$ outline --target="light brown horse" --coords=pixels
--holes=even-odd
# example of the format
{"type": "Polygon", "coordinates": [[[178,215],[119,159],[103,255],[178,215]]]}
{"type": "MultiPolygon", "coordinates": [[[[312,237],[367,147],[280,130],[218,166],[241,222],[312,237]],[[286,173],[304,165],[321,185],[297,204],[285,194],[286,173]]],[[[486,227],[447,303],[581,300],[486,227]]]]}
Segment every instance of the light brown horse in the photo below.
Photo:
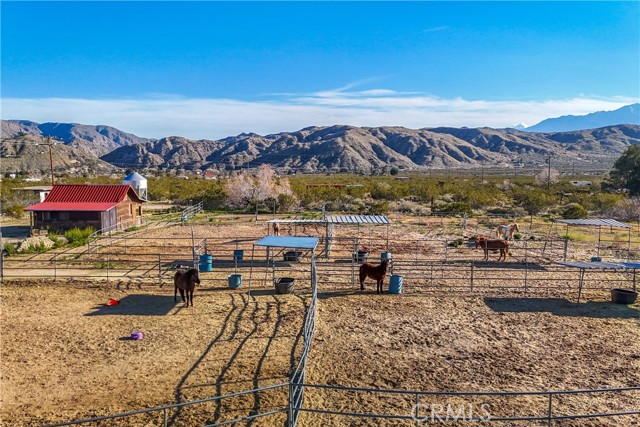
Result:
{"type": "Polygon", "coordinates": [[[376,294],[383,294],[383,282],[386,275],[390,259],[386,259],[379,265],[374,265],[369,263],[365,263],[360,266],[359,273],[359,277],[360,281],[361,291],[364,291],[364,282],[367,277],[376,280],[377,284],[376,294]]]}
{"type": "Polygon", "coordinates": [[[508,240],[512,239],[514,232],[519,232],[518,224],[514,223],[507,225],[498,225],[494,231],[496,237],[508,240]]]}
{"type": "Polygon", "coordinates": [[[190,302],[193,307],[193,295],[195,288],[195,284],[200,284],[199,274],[197,269],[192,269],[185,271],[177,271],[174,276],[174,303],[177,299],[177,293],[179,289],[183,303],[185,301],[188,308],[190,302]],[[185,292],[186,294],[186,300],[185,297],[185,292]]]}
{"type": "Polygon", "coordinates": [[[506,257],[508,253],[509,244],[507,240],[495,240],[483,238],[477,238],[475,244],[475,248],[482,248],[484,251],[484,260],[488,260],[488,256],[489,250],[494,251],[500,250],[500,255],[497,261],[506,261],[506,257]]]}

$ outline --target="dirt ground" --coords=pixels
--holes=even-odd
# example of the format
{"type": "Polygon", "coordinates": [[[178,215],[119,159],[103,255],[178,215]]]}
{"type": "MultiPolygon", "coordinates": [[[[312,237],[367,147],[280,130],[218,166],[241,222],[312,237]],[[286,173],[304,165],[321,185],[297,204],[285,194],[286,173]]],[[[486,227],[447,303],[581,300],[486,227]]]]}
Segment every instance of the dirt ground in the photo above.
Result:
{"type": "MultiPolygon", "coordinates": [[[[233,264],[202,275],[203,285],[196,291],[193,309],[174,302],[169,263],[191,257],[191,229],[196,241],[206,237],[215,262],[231,259],[236,239],[254,239],[243,242],[245,253],[253,241],[267,233],[267,224],[246,218],[227,224],[212,222],[147,230],[93,254],[79,254],[86,248],[77,248],[57,257],[58,268],[67,261],[70,269],[57,271],[58,281],[7,282],[0,286],[1,390],[0,426],[31,426],[160,406],[286,382],[300,349],[300,330],[308,298],[308,283],[296,288],[303,292],[294,296],[274,296],[267,269],[253,269],[254,286],[264,286],[249,299],[245,291],[249,264],[240,266],[245,282],[240,290],[230,291],[225,278],[236,270],[233,264]],[[90,274],[100,282],[80,283],[61,275],[90,274]],[[163,285],[158,286],[156,260],[162,253],[163,285]],[[144,332],[144,340],[134,342],[128,338],[134,329],[144,332]],[[109,273],[93,264],[115,264],[109,273]],[[103,306],[111,298],[121,300],[120,306],[103,306]],[[111,283],[104,282],[104,274],[111,274],[111,283]]],[[[337,227],[331,261],[319,266],[320,290],[317,330],[310,355],[307,382],[408,390],[520,391],[632,386],[640,384],[640,308],[612,305],[606,293],[585,293],[582,305],[574,305],[575,289],[559,294],[502,295],[494,291],[489,295],[430,293],[378,296],[356,292],[351,284],[350,262],[354,233],[365,235],[360,242],[375,258],[386,249],[386,227],[337,227]]],[[[178,427],[231,419],[253,412],[286,407],[287,391],[283,389],[170,411],[171,425],[178,427]]],[[[390,239],[393,256],[442,259],[442,242],[424,242],[430,238],[453,239],[463,236],[454,219],[446,229],[439,221],[390,227],[390,239]]],[[[410,414],[415,397],[377,396],[362,392],[342,393],[310,388],[306,390],[305,406],[346,411],[410,414]]],[[[569,413],[637,409],[637,394],[567,397],[554,401],[554,412],[569,413]]],[[[493,416],[522,414],[521,407],[534,415],[546,413],[546,400],[526,397],[473,402],[491,403],[493,416]]],[[[300,426],[377,426],[377,422],[302,413],[300,426]]],[[[609,421],[556,422],[553,426],[638,426],[640,420],[627,417],[609,421]]],[[[23,256],[31,260],[14,274],[51,274],[43,268],[51,253],[23,256]]],[[[149,426],[161,425],[156,414],[103,425],[149,426]]],[[[480,260],[482,253],[462,247],[447,255],[480,260]]],[[[308,264],[302,261],[295,272],[287,265],[280,273],[308,278],[308,264]]],[[[283,425],[284,413],[254,422],[256,426],[283,425]]],[[[321,234],[323,230],[281,228],[281,234],[321,234]]],[[[410,273],[407,261],[407,290],[422,270],[410,273]]],[[[572,258],[587,260],[590,253],[582,250],[569,253],[572,258]]],[[[509,263],[523,257],[516,251],[509,263]]],[[[388,421],[383,425],[412,425],[388,421]]]]}
{"type": "MultiPolygon", "coordinates": [[[[305,298],[293,295],[279,296],[265,290],[249,298],[245,292],[211,288],[196,290],[193,307],[185,308],[182,302],[173,303],[173,289],[153,287],[127,290],[73,283],[43,283],[26,285],[6,284],[1,287],[2,347],[2,402],[0,414],[3,426],[32,426],[141,409],[192,400],[286,382],[295,358],[294,349],[305,310],[305,298]],[[129,339],[133,330],[143,331],[143,339],[137,342],[129,339]],[[111,298],[121,301],[117,306],[104,306],[111,298]]],[[[253,409],[270,410],[286,406],[286,389],[282,389],[267,393],[183,409],[176,426],[202,425],[207,421],[232,419],[253,409]]],[[[152,417],[127,420],[123,425],[159,425],[159,414],[152,417]]],[[[272,425],[273,419],[261,425],[272,425]]]]}
{"type": "MultiPolygon", "coordinates": [[[[310,358],[307,383],[390,389],[444,391],[523,391],[588,389],[637,386],[640,382],[640,305],[622,306],[607,302],[607,295],[589,294],[587,302],[579,305],[562,298],[517,298],[409,295],[339,294],[328,293],[320,296],[318,324],[310,358]]],[[[410,415],[415,396],[378,395],[362,392],[339,392],[322,389],[307,389],[305,400],[311,408],[410,415]]],[[[547,398],[457,398],[431,396],[421,400],[425,404],[490,403],[492,417],[546,414],[547,398]]],[[[561,414],[639,409],[636,394],[603,394],[592,397],[560,397],[554,404],[554,413],[561,414]]],[[[369,426],[372,420],[303,413],[303,426],[369,426]]],[[[558,422],[553,426],[640,426],[640,415],[608,420],[558,422]]],[[[410,423],[387,421],[384,425],[415,425],[410,423]]]]}

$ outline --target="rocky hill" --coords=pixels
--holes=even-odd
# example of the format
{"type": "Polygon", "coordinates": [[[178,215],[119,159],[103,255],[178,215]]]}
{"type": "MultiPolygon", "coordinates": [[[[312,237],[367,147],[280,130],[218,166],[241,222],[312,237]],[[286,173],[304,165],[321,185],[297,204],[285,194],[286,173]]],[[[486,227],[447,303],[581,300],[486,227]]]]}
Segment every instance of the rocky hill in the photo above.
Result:
{"type": "Polygon", "coordinates": [[[66,144],[87,152],[97,157],[108,153],[119,147],[147,142],[152,140],[147,138],[142,138],[132,134],[124,132],[110,126],[98,125],[87,125],[72,123],[44,123],[40,124],[25,120],[2,120],[0,127],[0,134],[3,139],[29,134],[44,137],[52,137],[66,144]]]}
{"type": "Polygon", "coordinates": [[[346,126],[312,127],[298,131],[261,136],[256,134],[243,134],[217,141],[203,140],[193,141],[178,137],[170,137],[138,145],[121,147],[102,157],[103,160],[121,167],[183,168],[189,170],[212,168],[234,168],[267,163],[279,168],[307,171],[368,171],[390,165],[406,169],[443,168],[469,168],[483,166],[506,167],[519,164],[532,166],[543,163],[549,155],[553,156],[556,164],[586,165],[601,164],[608,166],[617,158],[627,145],[640,143],[640,126],[622,125],[592,130],[549,134],[487,128],[449,128],[409,129],[401,127],[378,127],[374,128],[346,126]]]}
{"type": "MultiPolygon", "coordinates": [[[[39,136],[28,134],[5,139],[0,142],[0,160],[2,168],[2,173],[28,173],[32,176],[38,176],[49,177],[51,165],[49,154],[49,148],[46,144],[46,138],[39,136]]],[[[113,165],[103,161],[94,155],[74,146],[57,143],[52,146],[51,152],[55,174],[67,173],[72,175],[93,174],[108,175],[119,169],[113,165]]]]}
{"type": "Polygon", "coordinates": [[[308,127],[295,132],[285,132],[262,136],[251,132],[218,140],[191,140],[176,136],[154,140],[138,137],[107,126],[94,126],[54,123],[39,124],[27,121],[2,121],[2,136],[11,136],[12,143],[3,145],[2,156],[12,162],[3,162],[5,172],[8,166],[29,170],[26,165],[36,161],[25,157],[22,153],[29,153],[27,137],[38,138],[48,135],[63,139],[65,145],[55,150],[63,165],[62,155],[68,156],[70,161],[104,166],[97,156],[103,161],[122,168],[203,170],[208,168],[231,169],[256,166],[267,163],[279,168],[306,172],[329,171],[370,172],[376,169],[394,166],[401,169],[452,168],[535,166],[543,164],[548,156],[552,155],[557,168],[567,164],[575,167],[608,168],[629,144],[640,144],[640,125],[619,125],[579,131],[545,133],[506,129],[478,128],[434,128],[412,129],[401,127],[359,127],[338,125],[326,127],[308,127]],[[22,152],[15,152],[14,147],[21,147],[20,138],[25,139],[22,152]]]}

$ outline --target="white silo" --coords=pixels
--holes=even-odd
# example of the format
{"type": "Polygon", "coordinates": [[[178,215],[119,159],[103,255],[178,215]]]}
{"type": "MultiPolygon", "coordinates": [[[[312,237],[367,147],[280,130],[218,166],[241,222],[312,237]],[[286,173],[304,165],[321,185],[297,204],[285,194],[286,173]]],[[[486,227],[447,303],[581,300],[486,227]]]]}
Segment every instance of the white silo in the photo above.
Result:
{"type": "Polygon", "coordinates": [[[122,185],[130,185],[136,192],[141,199],[146,201],[148,197],[148,192],[147,179],[141,175],[135,172],[133,172],[122,179],[122,185]]]}

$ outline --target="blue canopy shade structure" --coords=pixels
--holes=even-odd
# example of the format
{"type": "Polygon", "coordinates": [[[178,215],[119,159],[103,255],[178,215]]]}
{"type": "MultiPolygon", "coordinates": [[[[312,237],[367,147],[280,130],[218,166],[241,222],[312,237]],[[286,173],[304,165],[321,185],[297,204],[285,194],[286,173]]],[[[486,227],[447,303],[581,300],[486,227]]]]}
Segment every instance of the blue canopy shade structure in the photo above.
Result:
{"type": "MultiPolygon", "coordinates": [[[[251,290],[253,267],[256,246],[262,247],[266,247],[266,268],[272,267],[272,277],[275,284],[275,270],[276,264],[273,259],[275,250],[273,252],[270,248],[277,248],[294,249],[296,255],[295,260],[297,261],[297,256],[298,250],[306,250],[310,251],[311,263],[311,268],[310,268],[312,288],[316,287],[317,279],[317,274],[315,266],[315,256],[314,252],[319,242],[319,238],[310,236],[266,236],[253,243],[251,258],[251,265],[249,275],[249,294],[251,294],[251,290]]],[[[287,260],[285,253],[285,261],[287,260]]]]}
{"type": "Polygon", "coordinates": [[[286,236],[265,236],[253,244],[257,246],[287,248],[316,250],[314,249],[318,246],[319,239],[315,237],[286,236]]]}

